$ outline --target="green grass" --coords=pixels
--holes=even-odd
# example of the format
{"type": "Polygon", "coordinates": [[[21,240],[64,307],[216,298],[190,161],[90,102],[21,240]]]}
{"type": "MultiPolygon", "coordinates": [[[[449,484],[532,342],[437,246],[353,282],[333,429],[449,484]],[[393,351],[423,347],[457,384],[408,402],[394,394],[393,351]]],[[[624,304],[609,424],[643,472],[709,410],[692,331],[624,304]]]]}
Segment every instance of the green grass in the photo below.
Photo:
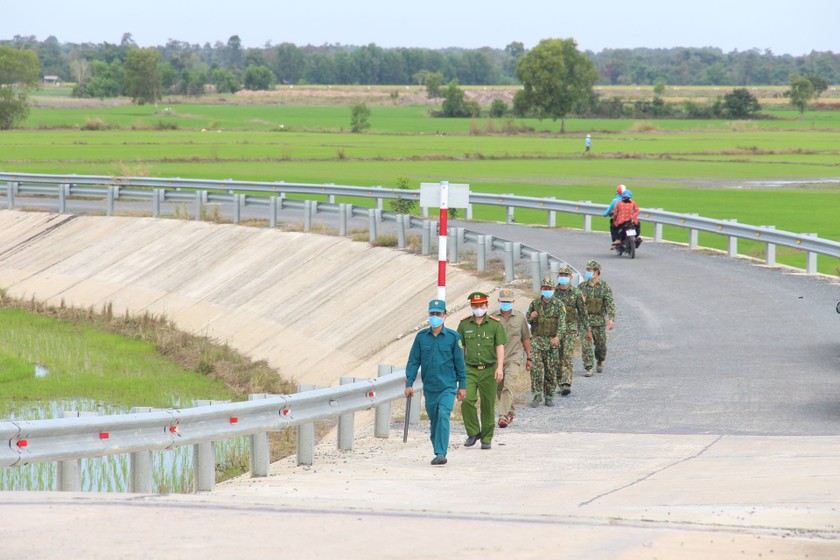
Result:
{"type": "Polygon", "coordinates": [[[230,399],[235,396],[222,382],[194,372],[187,371],[160,355],[152,344],[101,331],[80,323],[61,321],[17,310],[0,309],[0,391],[5,400],[48,400],[72,398],[82,398],[130,406],[172,406],[178,403],[189,403],[193,398],[230,399]],[[49,373],[42,377],[34,377],[35,363],[45,367],[49,373]]]}

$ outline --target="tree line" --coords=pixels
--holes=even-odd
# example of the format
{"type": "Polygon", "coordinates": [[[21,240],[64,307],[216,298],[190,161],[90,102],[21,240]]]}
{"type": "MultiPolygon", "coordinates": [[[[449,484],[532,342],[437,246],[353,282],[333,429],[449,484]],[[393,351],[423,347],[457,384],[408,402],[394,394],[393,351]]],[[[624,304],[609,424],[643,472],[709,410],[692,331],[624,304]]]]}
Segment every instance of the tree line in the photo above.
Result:
{"type": "MultiPolygon", "coordinates": [[[[520,85],[516,70],[520,59],[528,52],[522,42],[512,42],[504,48],[459,49],[383,48],[373,44],[358,46],[342,45],[300,46],[288,43],[246,49],[236,34],[224,42],[192,44],[172,39],[162,46],[152,47],[157,53],[162,93],[200,96],[210,84],[216,92],[234,92],[240,89],[267,89],[276,84],[366,85],[423,85],[429,76],[438,77],[444,85],[454,80],[463,85],[520,85]]],[[[725,53],[719,48],[605,49],[600,52],[582,51],[594,63],[598,85],[708,85],[723,86],[786,85],[791,75],[816,76],[830,84],[840,83],[840,53],[814,52],[802,56],[780,55],[757,49],[725,53]]],[[[139,49],[129,32],[118,43],[62,43],[52,35],[42,42],[31,36],[16,36],[12,39],[0,41],[0,45],[32,51],[37,55],[43,75],[57,76],[59,80],[75,83],[77,96],[106,97],[126,94],[125,70],[131,51],[139,49]]]]}

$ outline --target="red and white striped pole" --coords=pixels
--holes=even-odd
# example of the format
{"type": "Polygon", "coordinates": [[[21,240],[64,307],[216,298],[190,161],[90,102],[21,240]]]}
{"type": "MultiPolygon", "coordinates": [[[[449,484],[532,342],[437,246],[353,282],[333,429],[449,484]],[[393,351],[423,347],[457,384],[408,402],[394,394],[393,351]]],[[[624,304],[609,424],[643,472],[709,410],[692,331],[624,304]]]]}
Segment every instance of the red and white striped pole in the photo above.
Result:
{"type": "Polygon", "coordinates": [[[447,245],[447,231],[448,227],[447,223],[448,215],[448,181],[440,181],[440,203],[439,226],[439,255],[438,278],[437,299],[446,301],[445,293],[446,277],[447,245]]]}

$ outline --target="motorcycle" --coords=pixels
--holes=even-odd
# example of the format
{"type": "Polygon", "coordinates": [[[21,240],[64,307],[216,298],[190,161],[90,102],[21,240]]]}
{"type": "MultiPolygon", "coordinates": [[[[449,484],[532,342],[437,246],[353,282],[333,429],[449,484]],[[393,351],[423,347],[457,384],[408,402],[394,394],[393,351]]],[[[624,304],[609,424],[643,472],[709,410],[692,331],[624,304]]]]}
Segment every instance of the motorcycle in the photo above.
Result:
{"type": "Polygon", "coordinates": [[[635,259],[635,254],[637,247],[641,244],[641,239],[637,234],[637,227],[632,221],[628,221],[618,226],[619,242],[616,244],[615,249],[618,256],[622,256],[625,252],[629,255],[631,259],[635,259]]]}

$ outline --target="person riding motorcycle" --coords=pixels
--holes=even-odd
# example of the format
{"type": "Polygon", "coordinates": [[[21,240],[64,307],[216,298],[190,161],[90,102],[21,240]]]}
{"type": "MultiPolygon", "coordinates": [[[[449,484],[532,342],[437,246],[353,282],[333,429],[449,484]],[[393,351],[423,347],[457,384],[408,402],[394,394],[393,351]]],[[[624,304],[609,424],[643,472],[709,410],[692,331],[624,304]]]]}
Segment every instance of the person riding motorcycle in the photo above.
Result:
{"type": "Polygon", "coordinates": [[[613,249],[623,241],[623,230],[622,226],[627,222],[631,222],[635,225],[637,233],[635,244],[637,248],[641,243],[639,217],[640,211],[639,207],[632,199],[632,192],[628,189],[621,194],[621,201],[616,204],[613,211],[612,226],[617,230],[617,238],[613,244],[613,249]]]}
{"type": "MultiPolygon", "coordinates": [[[[603,214],[604,217],[612,217],[614,209],[616,204],[621,201],[621,195],[628,189],[624,184],[618,184],[616,191],[616,195],[608,207],[603,214]]],[[[618,239],[618,233],[617,229],[613,224],[612,219],[610,222],[610,228],[611,240],[613,244],[612,247],[614,247],[615,243],[618,239]]]]}

